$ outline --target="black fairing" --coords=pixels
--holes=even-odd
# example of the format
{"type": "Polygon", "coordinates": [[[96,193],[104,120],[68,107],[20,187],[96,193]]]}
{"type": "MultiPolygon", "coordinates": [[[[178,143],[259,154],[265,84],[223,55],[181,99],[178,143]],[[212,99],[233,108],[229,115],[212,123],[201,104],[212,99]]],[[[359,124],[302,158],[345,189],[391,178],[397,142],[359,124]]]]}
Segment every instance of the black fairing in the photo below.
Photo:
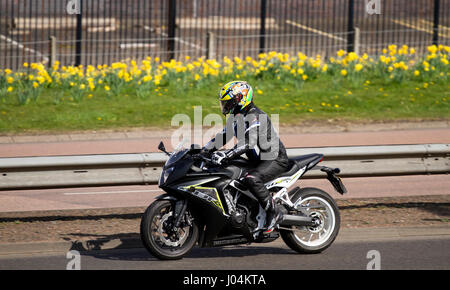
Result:
{"type": "Polygon", "coordinates": [[[205,230],[201,237],[200,246],[210,246],[212,241],[224,227],[227,223],[228,217],[226,214],[226,205],[221,189],[229,183],[232,177],[236,176],[237,169],[230,170],[218,167],[212,167],[203,172],[195,172],[190,170],[195,161],[185,149],[184,152],[180,151],[176,161],[164,166],[164,171],[173,167],[173,171],[164,182],[160,184],[160,188],[178,199],[188,199],[189,208],[196,221],[200,223],[200,228],[205,230]],[[199,191],[205,191],[201,193],[208,199],[199,197],[196,193],[199,191]]]}
{"type": "Polygon", "coordinates": [[[195,180],[183,179],[178,182],[172,184],[168,187],[164,189],[181,198],[186,198],[188,201],[189,207],[195,219],[199,224],[201,229],[205,228],[200,246],[208,246],[227,223],[228,216],[227,218],[224,211],[226,210],[223,197],[221,191],[217,190],[218,198],[221,204],[222,208],[211,202],[197,196],[191,191],[190,192],[189,187],[204,181],[207,181],[201,185],[201,187],[210,188],[214,188],[224,181],[219,179],[214,179],[210,176],[202,179],[196,178],[195,180]],[[180,188],[187,188],[184,190],[180,190],[180,188]],[[208,182],[211,178],[212,180],[208,182]]]}

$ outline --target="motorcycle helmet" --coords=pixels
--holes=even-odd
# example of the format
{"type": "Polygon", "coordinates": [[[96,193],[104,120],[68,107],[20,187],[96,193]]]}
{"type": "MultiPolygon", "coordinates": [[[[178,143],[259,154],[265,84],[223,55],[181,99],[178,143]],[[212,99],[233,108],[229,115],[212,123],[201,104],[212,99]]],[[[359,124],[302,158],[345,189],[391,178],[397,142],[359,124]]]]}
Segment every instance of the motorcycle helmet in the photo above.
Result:
{"type": "Polygon", "coordinates": [[[243,81],[233,81],[229,82],[222,87],[219,92],[219,99],[221,107],[222,113],[225,115],[231,113],[235,113],[239,112],[244,108],[249,105],[252,101],[253,94],[253,90],[251,86],[247,82],[243,81]]]}

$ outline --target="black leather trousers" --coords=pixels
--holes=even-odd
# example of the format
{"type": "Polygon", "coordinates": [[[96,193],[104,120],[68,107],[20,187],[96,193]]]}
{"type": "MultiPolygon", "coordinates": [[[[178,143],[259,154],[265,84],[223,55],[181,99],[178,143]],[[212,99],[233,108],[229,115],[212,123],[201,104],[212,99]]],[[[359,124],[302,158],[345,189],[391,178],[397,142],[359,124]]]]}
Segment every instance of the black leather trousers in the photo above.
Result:
{"type": "Polygon", "coordinates": [[[248,171],[244,177],[243,182],[255,196],[258,200],[263,208],[267,210],[271,196],[269,192],[263,184],[275,178],[280,174],[289,170],[288,163],[284,162],[280,162],[277,160],[270,160],[268,161],[262,161],[258,164],[256,168],[248,171]]]}

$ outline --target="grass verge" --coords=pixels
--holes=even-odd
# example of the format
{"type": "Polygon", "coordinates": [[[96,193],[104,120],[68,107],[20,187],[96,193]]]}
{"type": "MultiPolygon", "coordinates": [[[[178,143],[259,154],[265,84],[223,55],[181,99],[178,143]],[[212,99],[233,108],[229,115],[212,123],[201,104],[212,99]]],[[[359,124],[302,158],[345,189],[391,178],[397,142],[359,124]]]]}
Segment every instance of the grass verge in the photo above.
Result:
{"type": "MultiPolygon", "coordinates": [[[[281,125],[299,125],[303,120],[314,121],[329,120],[357,122],[375,121],[424,120],[447,120],[450,115],[449,101],[450,87],[446,82],[428,83],[417,81],[391,82],[387,83],[380,79],[356,85],[350,82],[344,81],[337,83],[330,77],[323,77],[305,82],[299,87],[297,83],[261,78],[251,77],[246,80],[254,87],[255,94],[254,99],[256,104],[268,114],[279,114],[279,120],[281,125]]],[[[101,91],[87,95],[82,99],[77,100],[57,89],[45,88],[38,99],[25,105],[19,105],[13,98],[5,99],[0,104],[0,133],[9,134],[28,132],[51,131],[62,132],[84,130],[118,129],[133,127],[154,127],[167,128],[171,126],[172,117],[177,114],[186,114],[193,120],[194,106],[202,106],[203,117],[211,113],[221,114],[216,93],[222,84],[215,79],[204,81],[196,87],[186,90],[174,83],[167,83],[156,88],[145,98],[138,97],[134,90],[127,90],[118,96],[112,96],[101,91]]]]}

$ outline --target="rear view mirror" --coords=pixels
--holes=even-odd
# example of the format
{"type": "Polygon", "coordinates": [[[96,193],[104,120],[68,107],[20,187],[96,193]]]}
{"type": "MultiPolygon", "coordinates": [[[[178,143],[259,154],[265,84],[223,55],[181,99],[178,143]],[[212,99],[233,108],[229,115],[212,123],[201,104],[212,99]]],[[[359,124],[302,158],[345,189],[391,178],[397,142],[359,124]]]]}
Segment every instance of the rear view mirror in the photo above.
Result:
{"type": "Polygon", "coordinates": [[[169,157],[170,155],[166,150],[163,142],[161,141],[159,145],[158,144],[158,149],[163,152],[167,154],[169,157]]]}
{"type": "Polygon", "coordinates": [[[158,149],[161,151],[166,152],[165,147],[163,142],[161,141],[159,145],[158,144],[158,149]]]}

